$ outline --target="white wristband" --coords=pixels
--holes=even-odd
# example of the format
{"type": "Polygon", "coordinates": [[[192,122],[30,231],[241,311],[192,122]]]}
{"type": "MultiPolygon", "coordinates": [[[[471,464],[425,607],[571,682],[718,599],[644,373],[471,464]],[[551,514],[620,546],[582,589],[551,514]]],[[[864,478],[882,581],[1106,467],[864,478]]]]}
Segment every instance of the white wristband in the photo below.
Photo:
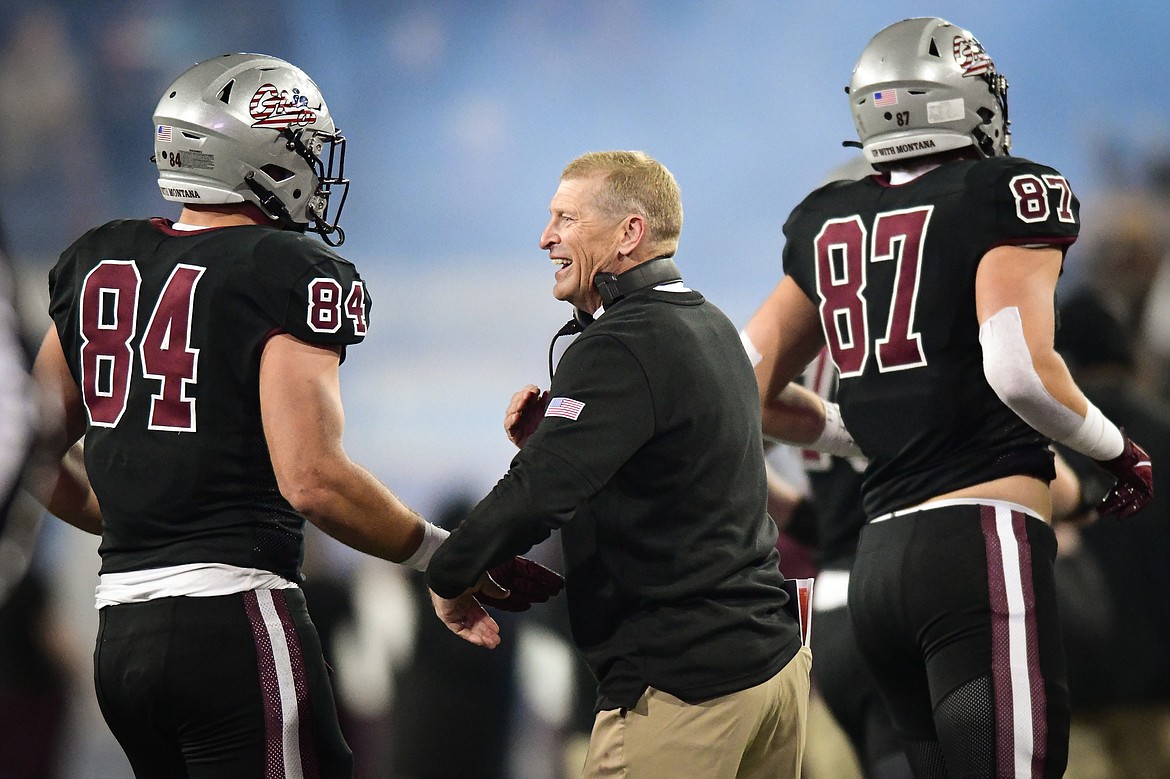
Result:
{"type": "Polygon", "coordinates": [[[402,565],[412,568],[421,572],[425,572],[431,558],[437,549],[450,534],[448,531],[432,523],[424,521],[424,536],[419,546],[411,556],[401,562],[402,565]]]}
{"type": "Polygon", "coordinates": [[[1102,414],[1103,413],[1089,401],[1083,424],[1072,434],[1060,442],[1096,460],[1103,461],[1112,459],[1120,455],[1124,449],[1124,437],[1118,428],[1102,414]]]}
{"type": "Polygon", "coordinates": [[[819,437],[808,446],[812,449],[841,457],[859,457],[863,454],[844,425],[838,404],[824,400],[825,418],[825,426],[819,437]]]}

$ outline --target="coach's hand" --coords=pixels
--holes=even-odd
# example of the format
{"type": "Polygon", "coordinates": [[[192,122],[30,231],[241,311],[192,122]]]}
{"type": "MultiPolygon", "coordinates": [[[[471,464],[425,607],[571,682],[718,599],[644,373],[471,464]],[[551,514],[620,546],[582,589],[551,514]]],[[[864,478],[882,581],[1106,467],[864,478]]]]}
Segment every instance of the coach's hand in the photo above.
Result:
{"type": "Polygon", "coordinates": [[[1099,510],[1102,515],[1112,515],[1122,518],[1128,517],[1140,510],[1150,501],[1153,495],[1152,465],[1149,455],[1128,436],[1123,429],[1124,448],[1119,456],[1107,461],[1098,461],[1100,466],[1118,479],[1102,502],[1099,510]]]}
{"type": "Polygon", "coordinates": [[[522,447],[527,439],[534,433],[544,415],[550,398],[548,391],[542,392],[537,386],[529,384],[514,394],[506,411],[504,425],[507,436],[517,447],[522,447]]]}
{"type": "Polygon", "coordinates": [[[500,642],[499,625],[486,611],[476,598],[472,589],[453,599],[445,599],[431,591],[430,594],[436,614],[445,625],[454,633],[472,644],[493,650],[500,642]]]}
{"type": "Polygon", "coordinates": [[[485,587],[477,593],[478,600],[485,605],[505,611],[517,612],[526,610],[534,603],[543,603],[559,593],[564,588],[564,580],[561,575],[534,561],[524,557],[517,556],[487,571],[493,581],[507,591],[507,595],[501,597],[489,592],[485,587]]]}

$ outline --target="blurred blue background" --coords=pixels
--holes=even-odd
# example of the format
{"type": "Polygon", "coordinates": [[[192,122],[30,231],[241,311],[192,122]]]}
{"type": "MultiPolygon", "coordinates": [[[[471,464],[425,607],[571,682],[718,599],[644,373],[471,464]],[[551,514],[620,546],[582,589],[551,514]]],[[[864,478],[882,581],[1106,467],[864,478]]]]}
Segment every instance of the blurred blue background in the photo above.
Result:
{"type": "MultiPolygon", "coordinates": [[[[1166,184],[1170,167],[1170,95],[1165,78],[1170,16],[1161,0],[1116,3],[988,0],[982,3],[605,0],[438,0],[427,2],[205,0],[196,4],[164,0],[0,0],[0,216],[21,275],[22,303],[32,335],[43,331],[46,274],[58,254],[87,228],[116,217],[177,216],[178,207],[158,197],[152,154],[152,109],[167,84],[193,63],[224,52],[253,51],[284,57],[313,75],[349,144],[345,171],[353,182],[342,222],[348,238],[341,250],[367,279],[374,301],[371,333],[342,366],[349,454],[428,516],[454,492],[483,495],[506,469],[513,450],[502,433],[502,412],[512,392],[528,382],[547,386],[547,341],[571,311],[550,296],[553,268],[536,243],[562,166],[582,152],[608,148],[643,149],[675,172],[687,211],[678,258],[686,278],[742,325],[780,277],[781,226],[788,213],[830,170],[852,158],[840,142],[855,137],[844,89],[859,51],[880,27],[907,16],[938,15],[972,30],[1009,80],[1014,153],[1050,164],[1067,175],[1082,200],[1086,234],[1093,232],[1097,194],[1166,184]]],[[[96,542],[51,522],[40,547],[45,570],[70,572],[57,586],[76,613],[72,640],[83,657],[92,646],[92,591],[96,542]]],[[[326,543],[319,553],[341,569],[359,567],[353,555],[326,543]]],[[[81,741],[74,762],[86,773],[87,748],[81,741]]],[[[1076,275],[1077,247],[1067,266],[1076,275]]]]}

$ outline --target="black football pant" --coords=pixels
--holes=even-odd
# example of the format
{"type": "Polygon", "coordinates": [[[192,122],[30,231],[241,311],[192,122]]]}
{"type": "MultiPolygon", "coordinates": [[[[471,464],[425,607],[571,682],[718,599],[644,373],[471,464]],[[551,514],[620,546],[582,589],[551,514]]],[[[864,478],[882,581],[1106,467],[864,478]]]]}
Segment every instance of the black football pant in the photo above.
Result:
{"type": "Polygon", "coordinates": [[[917,776],[961,778],[1060,777],[1067,762],[1070,710],[1062,636],[1057,611],[1054,575],[1055,537],[1050,527],[1012,504],[996,502],[986,505],[945,501],[939,506],[869,523],[863,530],[849,585],[849,603],[859,648],[885,701],[917,776]]]}
{"type": "Polygon", "coordinates": [[[101,608],[95,658],[95,682],[101,711],[140,779],[302,779],[352,776],[352,755],[342,735],[318,635],[309,617],[302,591],[294,589],[256,591],[217,597],[173,597],[101,608]]]}

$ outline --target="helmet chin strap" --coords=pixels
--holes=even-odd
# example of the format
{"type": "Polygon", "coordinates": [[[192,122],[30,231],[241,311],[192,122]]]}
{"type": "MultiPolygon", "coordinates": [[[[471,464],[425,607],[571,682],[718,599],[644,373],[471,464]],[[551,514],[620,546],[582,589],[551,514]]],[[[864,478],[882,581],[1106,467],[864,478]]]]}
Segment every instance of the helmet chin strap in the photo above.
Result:
{"type": "Polygon", "coordinates": [[[284,204],[275,194],[258,183],[253,172],[249,172],[245,177],[244,182],[257,197],[262,210],[280,223],[282,228],[289,229],[302,229],[292,219],[290,214],[284,204]]]}

